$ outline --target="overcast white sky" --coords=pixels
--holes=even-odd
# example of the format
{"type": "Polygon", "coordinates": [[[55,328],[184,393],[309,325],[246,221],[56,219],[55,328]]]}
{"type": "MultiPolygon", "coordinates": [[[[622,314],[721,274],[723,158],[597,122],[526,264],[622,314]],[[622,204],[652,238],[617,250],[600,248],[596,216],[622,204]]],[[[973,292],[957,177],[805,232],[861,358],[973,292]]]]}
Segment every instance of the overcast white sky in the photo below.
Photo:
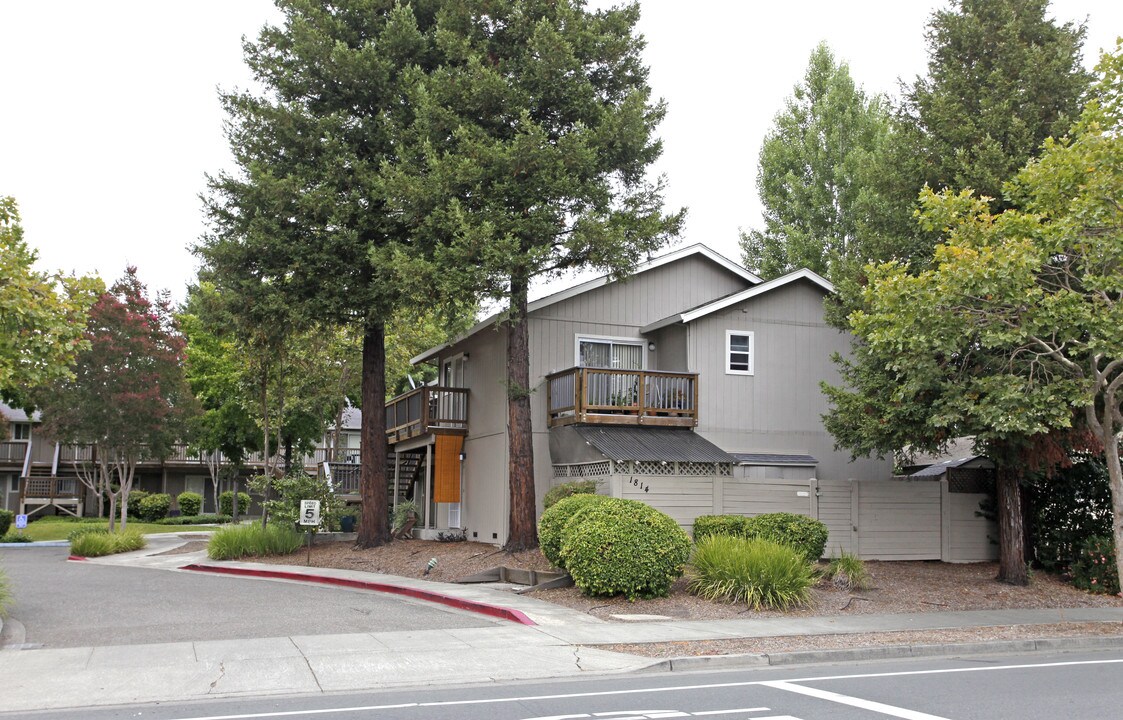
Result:
{"type": "MultiPolygon", "coordinates": [[[[168,289],[180,300],[197,267],[187,247],[203,230],[198,194],[205,188],[204,175],[230,165],[216,88],[246,87],[250,79],[242,61],[240,37],[253,34],[276,13],[269,0],[76,0],[48,2],[0,0],[0,195],[13,195],[19,202],[27,241],[41,253],[41,268],[101,274],[109,283],[133,263],[151,290],[168,289]]],[[[911,79],[925,70],[924,28],[931,11],[947,4],[933,0],[790,0],[786,2],[747,2],[743,0],[642,0],[641,31],[649,42],[646,56],[655,93],[669,101],[669,115],[660,130],[666,149],[655,171],[669,177],[668,208],[690,207],[682,244],[701,242],[738,261],[738,229],[761,223],[755,181],[757,153],[771,120],[802,75],[812,47],[824,39],[867,91],[896,94],[899,78],[911,79]]],[[[1123,32],[1123,3],[1116,0],[1054,0],[1051,13],[1061,21],[1088,19],[1085,65],[1093,66],[1101,48],[1110,48],[1123,32]]]]}

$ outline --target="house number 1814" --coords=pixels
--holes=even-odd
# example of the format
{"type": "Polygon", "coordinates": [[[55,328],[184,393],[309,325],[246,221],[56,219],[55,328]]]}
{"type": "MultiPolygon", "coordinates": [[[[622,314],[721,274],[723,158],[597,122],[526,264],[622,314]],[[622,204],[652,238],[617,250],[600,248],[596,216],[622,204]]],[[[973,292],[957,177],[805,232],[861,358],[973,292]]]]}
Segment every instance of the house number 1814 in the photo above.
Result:
{"type": "Polygon", "coordinates": [[[650,486],[646,483],[641,482],[638,478],[634,477],[630,477],[630,482],[635,488],[642,489],[645,493],[649,492],[650,486]]]}

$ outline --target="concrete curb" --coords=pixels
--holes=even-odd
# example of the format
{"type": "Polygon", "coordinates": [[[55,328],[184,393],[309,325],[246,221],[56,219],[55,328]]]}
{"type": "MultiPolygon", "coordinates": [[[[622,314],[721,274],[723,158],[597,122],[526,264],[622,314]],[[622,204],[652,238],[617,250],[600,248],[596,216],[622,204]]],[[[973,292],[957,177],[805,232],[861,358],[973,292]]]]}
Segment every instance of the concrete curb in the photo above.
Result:
{"type": "Polygon", "coordinates": [[[410,597],[529,626],[536,626],[537,623],[521,611],[510,608],[452,596],[425,589],[400,586],[394,584],[291,572],[270,570],[222,567],[196,564],[189,564],[179,569],[241,576],[290,580],[354,588],[400,595],[410,597]]]}
{"type": "Polygon", "coordinates": [[[642,668],[640,672],[666,671],[671,672],[730,669],[766,666],[778,666],[897,659],[1012,653],[1112,649],[1123,648],[1123,636],[1095,637],[1048,638],[1025,640],[1010,640],[940,645],[934,644],[800,651],[766,654],[692,656],[664,659],[642,668]]]}
{"type": "Polygon", "coordinates": [[[36,541],[28,543],[0,543],[0,548],[19,548],[52,547],[65,547],[69,545],[69,541],[63,540],[57,541],[36,541]]]}

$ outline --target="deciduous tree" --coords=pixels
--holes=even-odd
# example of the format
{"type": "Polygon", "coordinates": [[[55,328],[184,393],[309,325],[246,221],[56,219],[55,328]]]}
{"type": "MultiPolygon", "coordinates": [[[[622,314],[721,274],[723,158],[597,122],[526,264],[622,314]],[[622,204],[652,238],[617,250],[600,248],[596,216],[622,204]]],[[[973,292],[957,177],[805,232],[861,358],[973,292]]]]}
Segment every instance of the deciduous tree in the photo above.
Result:
{"type": "Polygon", "coordinates": [[[93,491],[109,495],[110,526],[113,530],[115,510],[119,504],[122,529],[126,523],[128,497],[133,484],[138,463],[147,458],[164,459],[185,432],[187,420],[195,410],[194,399],[184,377],[184,341],[173,318],[166,292],[150,300],[133,267],[128,267],[124,276],[97,299],[90,311],[85,336],[88,345],[77,356],[72,377],[66,378],[42,389],[38,404],[43,408],[44,434],[66,444],[91,446],[96,470],[93,491]]]}
{"type": "Polygon", "coordinates": [[[70,366],[76,355],[85,345],[86,312],[105,288],[99,279],[46,273],[32,269],[38,254],[25,243],[16,202],[12,197],[0,197],[0,395],[19,405],[27,404],[28,390],[71,376],[70,366]]]}

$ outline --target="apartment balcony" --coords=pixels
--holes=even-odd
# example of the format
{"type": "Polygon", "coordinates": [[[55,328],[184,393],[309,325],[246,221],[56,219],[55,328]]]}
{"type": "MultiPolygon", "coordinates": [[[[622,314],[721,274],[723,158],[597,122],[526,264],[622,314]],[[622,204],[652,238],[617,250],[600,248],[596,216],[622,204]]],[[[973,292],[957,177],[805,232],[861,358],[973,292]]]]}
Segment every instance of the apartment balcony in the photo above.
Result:
{"type": "Polygon", "coordinates": [[[387,440],[392,444],[413,438],[431,434],[468,435],[468,390],[464,388],[453,388],[437,386],[424,386],[398,396],[387,402],[385,407],[387,440]]]}
{"type": "Polygon", "coordinates": [[[576,367],[547,375],[548,426],[552,427],[575,423],[658,426],[663,427],[693,427],[697,426],[698,377],[696,373],[643,370],[628,370],[576,367]]]}

